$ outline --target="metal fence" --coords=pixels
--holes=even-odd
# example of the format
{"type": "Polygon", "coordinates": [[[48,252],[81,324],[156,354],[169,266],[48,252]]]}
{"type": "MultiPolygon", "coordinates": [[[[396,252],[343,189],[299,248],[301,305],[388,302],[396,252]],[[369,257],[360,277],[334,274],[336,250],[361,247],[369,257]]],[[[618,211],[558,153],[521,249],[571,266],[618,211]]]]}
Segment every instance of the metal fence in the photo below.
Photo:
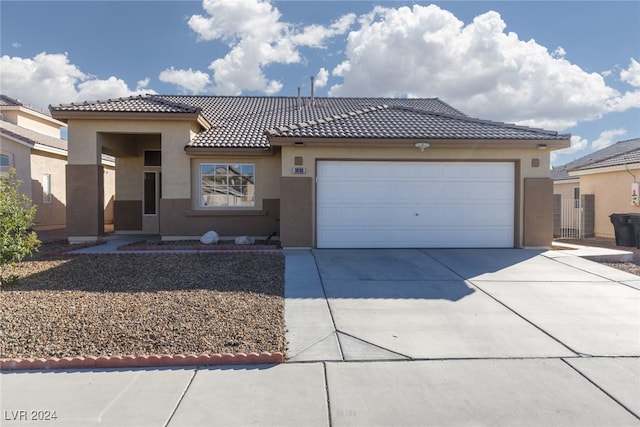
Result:
{"type": "Polygon", "coordinates": [[[581,203],[580,199],[561,199],[561,206],[560,231],[560,238],[572,238],[577,239],[582,238],[581,203]]]}

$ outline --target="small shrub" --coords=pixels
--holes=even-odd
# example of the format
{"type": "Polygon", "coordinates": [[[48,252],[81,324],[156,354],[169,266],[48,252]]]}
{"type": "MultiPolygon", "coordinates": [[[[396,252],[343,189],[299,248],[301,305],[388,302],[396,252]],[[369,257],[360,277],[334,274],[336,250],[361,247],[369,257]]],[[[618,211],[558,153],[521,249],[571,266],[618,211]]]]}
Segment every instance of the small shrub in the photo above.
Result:
{"type": "Polygon", "coordinates": [[[11,168],[8,174],[0,179],[0,285],[16,283],[14,277],[5,277],[7,268],[14,265],[38,249],[40,244],[35,232],[31,231],[36,211],[36,207],[32,205],[31,200],[25,195],[19,192],[18,188],[21,183],[16,177],[15,169],[11,168]]]}

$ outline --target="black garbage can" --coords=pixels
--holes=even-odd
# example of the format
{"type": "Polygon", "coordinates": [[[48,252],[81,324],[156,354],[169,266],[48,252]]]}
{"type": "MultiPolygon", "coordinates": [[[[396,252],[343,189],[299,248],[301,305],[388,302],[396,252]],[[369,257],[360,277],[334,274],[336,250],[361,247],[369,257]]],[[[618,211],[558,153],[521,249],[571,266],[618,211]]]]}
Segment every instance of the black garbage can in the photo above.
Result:
{"type": "Polygon", "coordinates": [[[635,233],[633,227],[630,223],[631,214],[610,214],[610,220],[614,227],[616,245],[619,246],[632,247],[636,246],[636,242],[635,233]]]}
{"type": "Polygon", "coordinates": [[[629,221],[629,223],[632,228],[633,236],[635,240],[636,245],[637,246],[635,247],[640,249],[640,214],[630,214],[629,221]]]}

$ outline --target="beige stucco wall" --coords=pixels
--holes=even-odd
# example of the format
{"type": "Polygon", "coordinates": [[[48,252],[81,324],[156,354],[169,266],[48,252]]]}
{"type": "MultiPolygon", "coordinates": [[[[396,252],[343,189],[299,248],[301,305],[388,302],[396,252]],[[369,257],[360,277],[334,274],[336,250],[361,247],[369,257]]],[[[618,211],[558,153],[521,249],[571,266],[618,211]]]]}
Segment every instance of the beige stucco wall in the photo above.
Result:
{"type": "Polygon", "coordinates": [[[43,229],[64,228],[66,221],[66,157],[43,152],[34,149],[31,158],[31,171],[32,199],[37,208],[35,220],[35,229],[43,229]],[[48,173],[51,177],[51,201],[46,203],[43,199],[43,175],[48,173]]]}
{"type": "Polygon", "coordinates": [[[570,199],[574,199],[574,188],[580,186],[579,180],[571,180],[569,181],[558,181],[554,182],[553,190],[554,188],[554,194],[559,194],[563,200],[570,199]]]}
{"type": "Polygon", "coordinates": [[[113,223],[114,215],[115,187],[116,177],[115,166],[108,165],[104,165],[104,219],[105,223],[113,223]]]}
{"type": "MultiPolygon", "coordinates": [[[[524,212],[524,178],[549,178],[550,172],[550,159],[549,152],[540,150],[536,148],[490,148],[486,149],[472,148],[429,148],[422,152],[414,147],[406,148],[380,147],[382,148],[362,147],[343,148],[337,147],[303,146],[282,146],[282,176],[292,178],[298,177],[315,178],[316,174],[316,162],[320,160],[378,160],[415,161],[511,161],[516,162],[517,181],[516,186],[516,234],[518,238],[517,246],[523,246],[524,227],[523,220],[526,216],[524,212]],[[293,174],[293,168],[302,166],[306,169],[305,174],[293,174]],[[302,159],[302,164],[295,165],[296,156],[302,159]]],[[[312,188],[312,201],[316,201],[315,184],[312,188]]],[[[315,213],[312,222],[312,227],[315,231],[315,213]]],[[[548,201],[542,201],[551,204],[551,193],[548,201]]]]}
{"type": "Polygon", "coordinates": [[[66,194],[66,178],[65,173],[66,157],[34,149],[2,137],[0,144],[2,153],[10,157],[13,166],[16,170],[17,177],[21,182],[20,191],[29,197],[37,208],[34,229],[46,229],[61,228],[65,226],[66,194]],[[43,200],[43,174],[51,174],[51,202],[46,204],[43,200]]]}
{"type": "MultiPolygon", "coordinates": [[[[68,141],[70,166],[100,165],[102,152],[116,156],[115,197],[111,198],[106,187],[104,198],[98,192],[87,192],[86,206],[117,206],[119,201],[142,201],[143,167],[143,152],[145,148],[162,149],[162,164],[171,166],[162,169],[162,197],[188,198],[190,193],[190,183],[189,160],[184,152],[184,148],[196,126],[190,122],[170,120],[87,120],[69,119],[68,141]]],[[[74,238],[79,241],[85,238],[92,238],[102,232],[91,229],[81,230],[86,227],[94,227],[93,223],[79,223],[74,238]]],[[[152,227],[143,220],[143,229],[152,232],[158,232],[157,217],[150,219],[155,222],[152,227]]],[[[83,215],[105,216],[105,220],[109,221],[109,209],[102,212],[92,212],[84,211],[83,215]]],[[[68,210],[83,210],[69,202],[68,210]]],[[[73,191],[83,191],[75,186],[73,191]]],[[[75,167],[75,171],[86,170],[75,167]]],[[[104,178],[109,179],[109,175],[105,173],[104,178]]],[[[74,196],[72,200],[81,200],[74,196]]]]}
{"type": "MultiPolygon", "coordinates": [[[[98,137],[99,133],[110,134],[151,134],[160,135],[162,151],[162,163],[172,167],[163,169],[163,196],[169,198],[180,198],[189,197],[190,191],[189,157],[185,155],[184,148],[193,133],[194,127],[192,122],[170,121],[154,121],[134,120],[128,121],[106,120],[69,120],[69,164],[96,164],[104,144],[105,152],[113,151],[116,156],[120,155],[131,156],[131,152],[126,151],[114,142],[119,138],[98,137]]],[[[140,147],[137,143],[133,156],[143,155],[140,147]]],[[[121,186],[116,189],[117,195],[121,186]]]]}
{"type": "Polygon", "coordinates": [[[5,120],[18,126],[57,138],[60,138],[60,128],[63,127],[63,124],[52,118],[43,115],[33,114],[23,109],[2,109],[2,114],[5,120]]]}
{"type": "MultiPolygon", "coordinates": [[[[640,214],[640,207],[635,207],[631,205],[631,184],[635,180],[626,170],[590,174],[584,174],[580,176],[580,180],[581,194],[593,194],[595,197],[595,221],[594,232],[597,237],[614,238],[614,229],[609,217],[612,213],[629,213],[640,214]]],[[[632,169],[631,171],[640,181],[640,169],[632,169]]]]}
{"type": "Polygon", "coordinates": [[[30,198],[32,197],[31,177],[31,148],[27,146],[0,136],[0,153],[9,157],[11,166],[16,169],[16,176],[22,183],[19,189],[25,195],[30,198]]]}

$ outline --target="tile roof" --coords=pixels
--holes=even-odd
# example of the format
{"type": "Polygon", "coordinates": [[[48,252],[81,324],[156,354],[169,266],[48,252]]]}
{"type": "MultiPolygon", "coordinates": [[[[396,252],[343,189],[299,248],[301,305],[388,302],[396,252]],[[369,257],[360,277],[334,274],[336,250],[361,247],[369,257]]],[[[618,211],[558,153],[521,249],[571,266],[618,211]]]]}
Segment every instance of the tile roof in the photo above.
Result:
{"type": "Polygon", "coordinates": [[[576,179],[568,174],[571,171],[576,171],[593,169],[612,166],[619,166],[634,163],[640,163],[640,138],[630,140],[620,141],[595,152],[591,153],[557,168],[553,168],[551,172],[551,176],[553,180],[557,180],[576,179]]]}
{"type": "Polygon", "coordinates": [[[518,126],[475,119],[464,116],[422,110],[400,106],[381,105],[377,107],[350,112],[316,121],[306,122],[268,130],[269,135],[284,137],[331,138],[362,138],[385,139],[389,138],[418,139],[518,139],[536,140],[565,139],[565,136],[552,132],[518,126]]]}
{"type": "Polygon", "coordinates": [[[473,119],[436,98],[378,98],[374,97],[352,98],[317,97],[311,102],[309,98],[287,97],[147,95],[90,103],[77,103],[50,107],[51,111],[126,112],[192,112],[199,111],[212,127],[197,134],[186,146],[192,148],[253,148],[266,149],[270,147],[268,136],[286,137],[400,139],[429,138],[452,139],[566,140],[568,136],[542,130],[507,124],[473,119]]]}
{"type": "Polygon", "coordinates": [[[190,105],[182,104],[151,95],[142,95],[131,97],[103,100],[103,101],[63,104],[55,106],[50,106],[50,110],[58,112],[66,111],[85,112],[123,112],[156,113],[195,113],[199,111],[197,107],[190,105]]]}
{"type": "Polygon", "coordinates": [[[22,106],[23,104],[19,101],[16,99],[3,95],[0,94],[0,106],[22,106]]]}
{"type": "Polygon", "coordinates": [[[67,141],[27,129],[13,124],[6,121],[0,120],[0,135],[20,141],[33,147],[36,143],[57,149],[67,151],[67,141]]]}
{"type": "Polygon", "coordinates": [[[41,109],[25,103],[17,99],[8,96],[0,93],[0,107],[23,107],[45,115],[50,116],[49,112],[41,110],[41,109]]]}

